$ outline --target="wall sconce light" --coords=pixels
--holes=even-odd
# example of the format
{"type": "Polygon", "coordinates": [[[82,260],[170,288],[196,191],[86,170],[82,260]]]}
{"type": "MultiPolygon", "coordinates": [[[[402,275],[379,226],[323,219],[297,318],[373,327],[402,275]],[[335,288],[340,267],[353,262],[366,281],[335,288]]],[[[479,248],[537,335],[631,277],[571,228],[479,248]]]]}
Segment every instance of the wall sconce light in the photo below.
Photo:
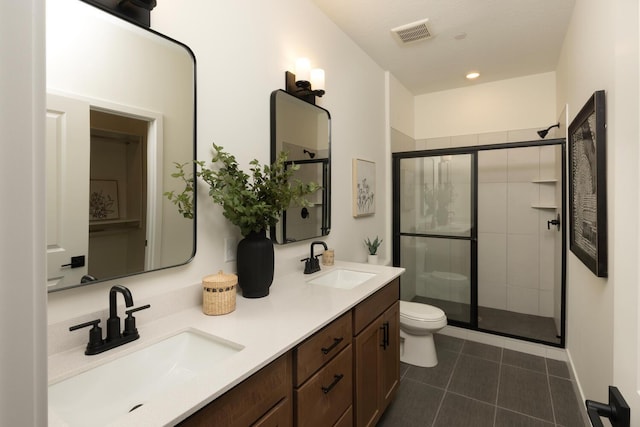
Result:
{"type": "Polygon", "coordinates": [[[300,58],[296,61],[295,74],[288,71],[285,72],[285,84],[286,92],[315,105],[315,97],[322,97],[325,93],[324,87],[325,81],[325,73],[323,69],[311,69],[310,62],[307,58],[300,58]]]}

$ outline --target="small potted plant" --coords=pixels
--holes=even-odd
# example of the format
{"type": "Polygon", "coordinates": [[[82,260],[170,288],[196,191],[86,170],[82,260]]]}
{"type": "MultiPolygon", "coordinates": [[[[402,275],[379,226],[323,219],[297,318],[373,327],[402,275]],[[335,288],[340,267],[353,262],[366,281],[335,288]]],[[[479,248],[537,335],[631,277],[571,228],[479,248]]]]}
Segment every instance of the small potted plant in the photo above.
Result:
{"type": "Polygon", "coordinates": [[[364,243],[367,248],[369,253],[368,256],[368,263],[373,264],[378,264],[378,257],[377,252],[379,247],[383,241],[383,239],[379,239],[377,235],[373,241],[368,238],[364,240],[364,243]]]}
{"type": "MultiPolygon", "coordinates": [[[[255,159],[250,162],[250,175],[241,170],[234,156],[224,151],[222,147],[213,143],[214,156],[211,161],[217,168],[208,168],[203,161],[196,161],[196,169],[195,176],[202,179],[209,187],[209,195],[214,202],[222,206],[224,215],[230,222],[239,227],[244,238],[239,242],[237,252],[237,262],[238,282],[244,297],[256,298],[268,295],[273,276],[274,264],[274,253],[272,241],[266,237],[266,230],[277,223],[283,211],[291,205],[309,206],[306,196],[318,190],[320,186],[314,182],[304,183],[291,177],[300,166],[287,162],[287,154],[283,151],[272,165],[262,165],[255,159]]],[[[182,215],[188,218],[193,218],[193,202],[194,178],[184,171],[186,164],[176,164],[177,172],[171,175],[185,181],[185,189],[180,193],[166,191],[165,196],[175,204],[182,215]]]]}

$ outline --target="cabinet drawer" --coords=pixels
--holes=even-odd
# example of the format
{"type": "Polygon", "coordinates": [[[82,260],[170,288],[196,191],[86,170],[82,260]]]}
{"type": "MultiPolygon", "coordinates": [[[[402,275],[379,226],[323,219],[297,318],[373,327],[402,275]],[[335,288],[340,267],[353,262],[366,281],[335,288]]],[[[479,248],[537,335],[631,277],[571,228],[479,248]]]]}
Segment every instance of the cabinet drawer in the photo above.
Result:
{"type": "Polygon", "coordinates": [[[352,375],[352,348],[350,344],[345,349],[313,376],[301,387],[294,391],[295,411],[294,410],[295,425],[301,427],[311,426],[323,427],[330,426],[337,422],[352,403],[353,382],[352,375]]]}
{"type": "Polygon", "coordinates": [[[267,413],[284,398],[291,399],[291,353],[289,352],[267,366],[206,406],[181,423],[180,426],[214,426],[218,427],[237,426],[248,426],[253,424],[267,413]]]}
{"type": "Polygon", "coordinates": [[[390,306],[399,299],[399,279],[397,278],[391,282],[361,303],[356,306],[353,311],[353,336],[357,335],[369,324],[384,312],[390,306]]]}
{"type": "Polygon", "coordinates": [[[294,351],[294,386],[299,386],[350,343],[351,339],[351,312],[348,313],[337,319],[323,329],[301,344],[294,351]]]}

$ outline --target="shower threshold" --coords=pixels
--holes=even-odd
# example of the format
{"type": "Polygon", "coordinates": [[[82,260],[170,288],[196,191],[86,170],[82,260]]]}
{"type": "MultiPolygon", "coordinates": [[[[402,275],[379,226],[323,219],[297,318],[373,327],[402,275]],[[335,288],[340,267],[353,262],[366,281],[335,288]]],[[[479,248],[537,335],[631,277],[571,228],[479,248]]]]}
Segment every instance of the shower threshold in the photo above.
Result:
{"type": "MultiPolygon", "coordinates": [[[[552,344],[560,344],[561,340],[557,335],[554,318],[519,313],[510,311],[478,306],[478,330],[519,337],[552,344]]],[[[468,304],[437,299],[419,296],[415,296],[411,301],[432,305],[441,308],[447,315],[448,320],[470,325],[470,305],[468,304]]]]}

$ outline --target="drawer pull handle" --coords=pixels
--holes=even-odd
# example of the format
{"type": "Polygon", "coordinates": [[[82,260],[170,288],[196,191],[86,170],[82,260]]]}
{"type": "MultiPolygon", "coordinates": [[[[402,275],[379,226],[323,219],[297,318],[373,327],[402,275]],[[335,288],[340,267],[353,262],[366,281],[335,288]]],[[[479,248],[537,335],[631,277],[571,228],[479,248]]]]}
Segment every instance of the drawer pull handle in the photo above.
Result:
{"type": "Polygon", "coordinates": [[[343,374],[336,374],[338,375],[334,375],[334,380],[329,386],[325,387],[323,386],[321,387],[324,394],[326,394],[330,392],[338,383],[344,376],[343,374]]]}
{"type": "Polygon", "coordinates": [[[344,339],[345,338],[341,337],[339,338],[334,338],[334,342],[329,347],[325,347],[321,348],[322,353],[326,355],[327,354],[332,350],[338,346],[344,339]]]}
{"type": "Polygon", "coordinates": [[[385,341],[385,349],[390,346],[390,324],[387,320],[384,324],[385,329],[385,333],[384,337],[385,341]]]}
{"type": "Polygon", "coordinates": [[[390,326],[388,321],[383,323],[384,324],[380,328],[383,332],[382,342],[380,346],[385,350],[389,347],[389,328],[390,326]]]}

